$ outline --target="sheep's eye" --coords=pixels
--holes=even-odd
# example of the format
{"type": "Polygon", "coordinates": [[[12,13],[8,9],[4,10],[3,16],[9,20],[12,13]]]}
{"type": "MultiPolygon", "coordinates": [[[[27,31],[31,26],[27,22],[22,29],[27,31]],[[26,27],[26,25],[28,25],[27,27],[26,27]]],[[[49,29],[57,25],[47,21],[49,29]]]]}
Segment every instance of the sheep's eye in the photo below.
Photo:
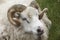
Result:
{"type": "Polygon", "coordinates": [[[28,20],[25,18],[23,18],[23,20],[28,20]]]}
{"type": "Polygon", "coordinates": [[[31,23],[25,18],[22,19],[28,22],[26,23],[31,23]]]}

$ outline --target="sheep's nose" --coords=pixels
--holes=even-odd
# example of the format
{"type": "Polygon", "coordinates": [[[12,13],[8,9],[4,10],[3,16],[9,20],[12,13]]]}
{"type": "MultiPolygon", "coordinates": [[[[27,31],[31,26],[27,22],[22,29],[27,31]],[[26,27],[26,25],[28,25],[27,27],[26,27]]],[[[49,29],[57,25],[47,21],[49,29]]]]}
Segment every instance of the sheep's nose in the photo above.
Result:
{"type": "Polygon", "coordinates": [[[41,33],[41,29],[37,29],[38,34],[40,31],[41,33]]]}
{"type": "Polygon", "coordinates": [[[37,29],[38,36],[39,35],[41,35],[45,32],[43,30],[39,29],[37,29]]]}

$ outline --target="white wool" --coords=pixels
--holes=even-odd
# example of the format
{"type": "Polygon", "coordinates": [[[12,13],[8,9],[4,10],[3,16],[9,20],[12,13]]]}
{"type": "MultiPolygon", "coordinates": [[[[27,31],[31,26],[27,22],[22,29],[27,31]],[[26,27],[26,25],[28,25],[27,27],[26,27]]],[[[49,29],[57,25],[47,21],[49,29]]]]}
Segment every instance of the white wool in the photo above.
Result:
{"type": "Polygon", "coordinates": [[[2,33],[4,31],[5,27],[4,25],[0,24],[0,33],[2,33]]]}
{"type": "Polygon", "coordinates": [[[8,2],[9,3],[10,2],[11,4],[11,2],[19,4],[22,4],[27,6],[33,1],[35,0],[2,0],[4,1],[0,1],[0,2],[4,2],[4,3],[8,2]]]}

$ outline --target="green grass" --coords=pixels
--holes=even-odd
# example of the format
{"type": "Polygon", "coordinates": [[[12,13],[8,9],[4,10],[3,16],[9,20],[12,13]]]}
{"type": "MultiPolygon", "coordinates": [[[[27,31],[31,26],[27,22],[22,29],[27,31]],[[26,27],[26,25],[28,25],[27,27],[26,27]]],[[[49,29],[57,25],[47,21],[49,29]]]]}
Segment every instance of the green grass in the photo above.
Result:
{"type": "Polygon", "coordinates": [[[49,36],[49,40],[60,40],[60,0],[37,0],[37,1],[42,9],[47,7],[48,9],[48,13],[47,14],[49,18],[52,22],[52,26],[51,27],[49,36]]]}

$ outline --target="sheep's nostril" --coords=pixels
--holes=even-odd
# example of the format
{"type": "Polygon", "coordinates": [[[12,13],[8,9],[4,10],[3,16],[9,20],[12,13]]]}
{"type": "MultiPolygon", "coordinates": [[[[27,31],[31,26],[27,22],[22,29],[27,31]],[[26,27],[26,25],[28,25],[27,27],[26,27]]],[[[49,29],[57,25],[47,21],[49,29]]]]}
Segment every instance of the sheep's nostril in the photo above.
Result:
{"type": "Polygon", "coordinates": [[[40,32],[42,31],[39,29],[37,29],[38,34],[40,32]]]}
{"type": "Polygon", "coordinates": [[[38,35],[41,35],[45,32],[43,30],[39,29],[37,29],[38,35]]]}

